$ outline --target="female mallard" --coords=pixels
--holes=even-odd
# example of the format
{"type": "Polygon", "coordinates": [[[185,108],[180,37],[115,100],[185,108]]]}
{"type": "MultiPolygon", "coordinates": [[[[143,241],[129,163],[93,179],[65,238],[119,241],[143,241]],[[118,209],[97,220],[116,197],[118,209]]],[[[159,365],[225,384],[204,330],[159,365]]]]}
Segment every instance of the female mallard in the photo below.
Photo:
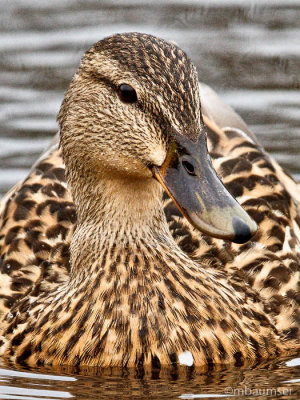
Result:
{"type": "Polygon", "coordinates": [[[224,106],[210,89],[202,85],[204,93],[202,108],[205,115],[201,116],[197,74],[190,60],[177,46],[146,34],[130,33],[112,36],[97,43],[86,53],[66,94],[59,114],[61,151],[55,143],[32,170],[28,178],[16,186],[2,201],[1,210],[1,354],[12,361],[31,365],[54,364],[113,366],[167,365],[182,362],[182,353],[188,351],[189,361],[199,366],[220,363],[241,363],[290,351],[299,347],[299,288],[300,192],[297,186],[258,145],[238,116],[224,106]],[[230,239],[240,243],[246,242],[256,231],[257,225],[229,194],[215,175],[206,151],[206,133],[214,164],[233,195],[237,196],[260,227],[253,241],[240,245],[222,239],[230,239]],[[195,227],[220,239],[213,239],[195,230],[176,210],[173,203],[195,227]],[[165,211],[162,200],[162,185],[174,201],[166,200],[165,211]]]}

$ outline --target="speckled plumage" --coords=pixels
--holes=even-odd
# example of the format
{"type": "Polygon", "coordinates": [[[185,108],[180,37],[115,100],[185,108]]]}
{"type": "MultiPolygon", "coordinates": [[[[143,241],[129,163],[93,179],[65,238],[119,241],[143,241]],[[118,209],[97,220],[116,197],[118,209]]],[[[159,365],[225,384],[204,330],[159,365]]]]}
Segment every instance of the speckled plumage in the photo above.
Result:
{"type": "Polygon", "coordinates": [[[219,110],[203,96],[202,103],[203,119],[208,131],[208,145],[214,166],[228,188],[258,224],[260,229],[253,240],[243,245],[209,237],[196,231],[180,214],[170,199],[161,200],[162,190],[149,172],[147,164],[163,161],[170,128],[193,138],[203,127],[199,103],[197,76],[191,63],[183,52],[175,46],[148,35],[128,34],[114,36],[98,43],[87,53],[65,97],[59,116],[61,128],[61,151],[55,143],[36,164],[25,181],[16,185],[0,203],[0,245],[1,355],[15,362],[33,365],[54,364],[112,366],[153,366],[176,364],[180,353],[187,350],[192,353],[195,365],[212,365],[218,363],[233,363],[237,365],[291,351],[299,347],[299,323],[300,189],[258,145],[251,135],[242,131],[243,124],[230,109],[226,115],[232,123],[226,128],[218,120],[219,110]],[[139,97],[143,99],[143,107],[127,108],[111,98],[110,90],[124,81],[136,86],[139,97]]]}

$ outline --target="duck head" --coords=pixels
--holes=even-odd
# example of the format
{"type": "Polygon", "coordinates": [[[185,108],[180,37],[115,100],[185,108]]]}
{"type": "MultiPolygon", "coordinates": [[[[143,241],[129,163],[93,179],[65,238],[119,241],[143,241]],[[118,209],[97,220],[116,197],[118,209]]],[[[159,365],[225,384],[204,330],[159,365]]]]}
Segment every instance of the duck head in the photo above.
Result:
{"type": "Polygon", "coordinates": [[[66,94],[58,117],[61,129],[61,143],[67,172],[67,176],[84,164],[85,170],[99,175],[99,179],[104,176],[135,179],[155,179],[161,184],[183,214],[194,227],[207,234],[239,243],[247,242],[257,230],[256,224],[228,192],[214,171],[207,149],[206,140],[206,129],[201,117],[201,110],[197,72],[191,61],[183,51],[175,45],[150,35],[137,33],[126,33],[111,36],[98,42],[85,54],[66,94]]]}

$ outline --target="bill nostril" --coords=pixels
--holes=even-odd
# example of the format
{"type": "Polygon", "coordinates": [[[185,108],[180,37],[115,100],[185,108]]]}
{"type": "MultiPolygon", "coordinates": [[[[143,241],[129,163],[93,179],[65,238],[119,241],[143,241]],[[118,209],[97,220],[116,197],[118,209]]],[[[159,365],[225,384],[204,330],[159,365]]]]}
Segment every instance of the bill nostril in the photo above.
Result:
{"type": "Polygon", "coordinates": [[[248,224],[238,217],[234,216],[232,220],[232,224],[234,229],[235,235],[233,242],[240,244],[244,243],[250,240],[253,235],[250,228],[248,224]]]}
{"type": "Polygon", "coordinates": [[[182,164],[185,169],[189,175],[195,176],[196,174],[194,166],[190,162],[186,160],[182,160],[182,164]]]}

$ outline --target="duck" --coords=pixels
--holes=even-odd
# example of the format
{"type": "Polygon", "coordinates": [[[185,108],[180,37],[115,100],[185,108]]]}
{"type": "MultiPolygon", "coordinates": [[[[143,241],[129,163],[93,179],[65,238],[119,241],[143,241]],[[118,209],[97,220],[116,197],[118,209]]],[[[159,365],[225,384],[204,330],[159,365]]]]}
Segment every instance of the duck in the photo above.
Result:
{"type": "Polygon", "coordinates": [[[175,44],[149,34],[132,32],[109,36],[96,43],[85,53],[65,95],[58,116],[60,131],[49,148],[33,166],[27,178],[15,185],[0,202],[0,356],[11,363],[32,366],[57,365],[159,369],[163,367],[185,365],[211,368],[218,365],[240,365],[295,352],[300,346],[299,274],[300,258],[300,188],[264,150],[244,122],[210,87],[199,81],[196,69],[186,53],[175,44]]]}

